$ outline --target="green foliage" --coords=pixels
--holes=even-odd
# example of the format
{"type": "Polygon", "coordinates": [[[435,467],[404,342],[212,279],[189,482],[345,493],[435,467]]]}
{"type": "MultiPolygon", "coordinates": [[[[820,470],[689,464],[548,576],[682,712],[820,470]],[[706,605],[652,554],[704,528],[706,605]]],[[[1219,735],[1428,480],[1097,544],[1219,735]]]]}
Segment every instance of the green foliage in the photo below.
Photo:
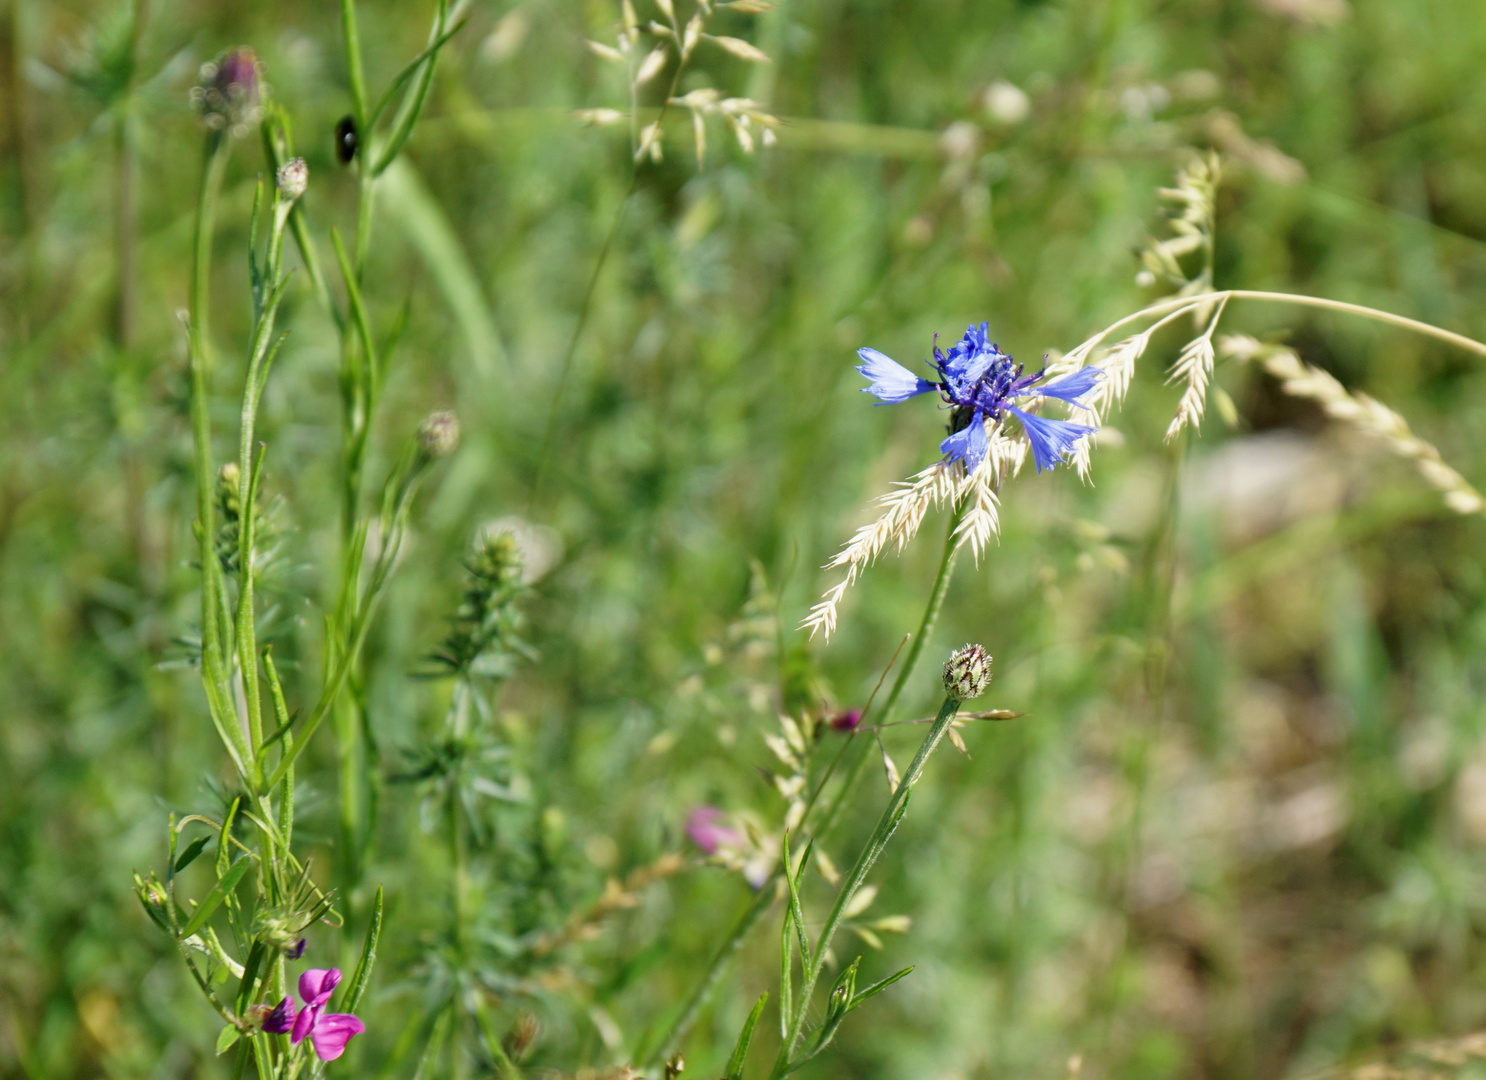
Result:
{"type": "MultiPolygon", "coordinates": [[[[676,92],[715,86],[781,117],[777,146],[749,154],[713,133],[698,169],[686,115],[668,117],[664,158],[634,171],[631,130],[580,125],[571,110],[629,106],[625,71],[584,49],[623,28],[619,5],[358,3],[359,62],[344,61],[340,12],[320,5],[13,1],[0,12],[0,772],[0,1073],[50,1077],[223,1075],[246,1056],[185,965],[233,1016],[264,1000],[250,812],[298,852],[264,911],[306,922],[306,965],[376,968],[341,991],[369,1025],[332,1072],[471,1075],[612,1066],[659,1045],[734,927],[751,926],[684,1044],[688,1075],[756,1075],[779,1048],[758,995],[779,976],[782,903],[715,868],[670,863],[692,806],[714,804],[776,829],[788,804],[758,779],[779,709],[816,718],[805,775],[818,784],[843,743],[824,719],[864,701],[933,587],[943,515],[848,594],[839,635],[807,645],[792,629],[831,579],[817,572],[888,484],[932,462],[941,415],[868,407],[851,367],[864,344],[911,362],[981,318],[1020,360],[1064,349],[1152,298],[1136,282],[1166,186],[1193,149],[1222,153],[1213,283],[1354,300],[1486,336],[1479,11],[1474,3],[785,2],[758,16],[722,9],[715,32],[752,41],[773,63],[700,48],[676,92]],[[200,686],[205,644],[185,339],[202,137],[186,102],[197,65],[240,41],[255,45],[273,88],[264,143],[237,141],[209,246],[208,449],[234,467],[208,489],[221,603],[233,604],[256,551],[259,599],[214,620],[229,668],[244,642],[270,693],[234,767],[200,686]],[[255,178],[301,152],[311,187],[287,216],[281,293],[269,268],[270,188],[253,223],[255,178]],[[409,441],[423,415],[456,409],[462,445],[435,467],[409,441]],[[343,169],[330,134],[347,112],[363,117],[367,152],[343,169]],[[249,439],[230,439],[250,366],[260,395],[249,439]],[[483,561],[499,536],[522,538],[527,573],[483,561]],[[163,840],[170,814],[212,834],[163,840]]],[[[1482,1008],[1486,596],[1481,521],[1448,514],[1410,468],[1351,439],[1251,364],[1220,369],[1203,431],[1162,444],[1181,389],[1161,384],[1190,334],[1183,325],[1155,338],[1086,487],[1067,474],[1023,475],[1003,494],[1001,544],[956,566],[925,658],[902,687],[900,720],[933,713],[937,660],[968,639],[997,656],[988,703],[1027,715],[962,731],[971,757],[937,754],[874,871],[880,899],[915,922],[853,965],[806,942],[803,960],[827,965],[805,1031],[835,1016],[828,987],[859,976],[850,1004],[915,968],[840,1027],[798,1076],[1059,1075],[1075,1053],[1089,1077],[1243,1076],[1339,1067],[1418,1039],[1429,1076],[1472,1067],[1482,1008]]],[[[1253,306],[1224,317],[1388,403],[1479,487],[1486,385],[1478,359],[1376,324],[1253,306]]],[[[876,746],[859,735],[832,782],[870,750],[857,793],[794,879],[783,941],[795,951],[837,894],[819,854],[847,866],[887,801],[876,746]]],[[[874,733],[901,764],[924,732],[907,723],[874,733]]],[[[658,105],[674,63],[641,96],[658,105]]]]}

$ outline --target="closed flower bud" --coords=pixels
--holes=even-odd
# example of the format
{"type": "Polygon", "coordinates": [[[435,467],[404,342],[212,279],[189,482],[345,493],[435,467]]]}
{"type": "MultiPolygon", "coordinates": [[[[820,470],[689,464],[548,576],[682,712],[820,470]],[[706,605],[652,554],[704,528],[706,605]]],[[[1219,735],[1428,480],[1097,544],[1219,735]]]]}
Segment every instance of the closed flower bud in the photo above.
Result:
{"type": "Polygon", "coordinates": [[[448,456],[457,446],[461,429],[456,415],[449,411],[438,411],[428,415],[419,426],[417,436],[419,448],[430,458],[440,458],[448,456]]]}
{"type": "Polygon", "coordinates": [[[276,179],[278,190],[285,199],[292,202],[304,194],[307,187],[309,171],[304,158],[296,157],[286,162],[277,170],[276,179]]]}
{"type": "Polygon", "coordinates": [[[943,669],[942,677],[946,695],[961,701],[971,700],[984,692],[992,678],[990,668],[992,659],[979,644],[967,644],[952,654],[943,669]]]}
{"type": "Polygon", "coordinates": [[[225,53],[215,61],[203,65],[200,72],[202,84],[192,89],[191,98],[202,116],[203,123],[212,131],[228,130],[234,137],[245,134],[249,125],[258,121],[267,88],[261,77],[261,64],[252,49],[243,47],[225,53]]]}

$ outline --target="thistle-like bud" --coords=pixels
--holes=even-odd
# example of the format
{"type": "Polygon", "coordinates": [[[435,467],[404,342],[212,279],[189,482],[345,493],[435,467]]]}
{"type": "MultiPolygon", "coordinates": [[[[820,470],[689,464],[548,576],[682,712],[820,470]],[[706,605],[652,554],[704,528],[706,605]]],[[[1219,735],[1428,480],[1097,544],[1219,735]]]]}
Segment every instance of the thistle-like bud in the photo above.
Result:
{"type": "Polygon", "coordinates": [[[191,90],[191,100],[200,113],[204,124],[212,131],[228,131],[236,137],[245,134],[249,125],[258,121],[267,88],[261,77],[262,66],[252,49],[242,47],[225,53],[215,61],[203,64],[199,72],[203,83],[191,90]]]}
{"type": "Polygon", "coordinates": [[[269,948],[277,950],[290,960],[299,959],[305,950],[306,942],[301,934],[310,920],[303,913],[283,907],[272,907],[259,912],[253,923],[253,935],[269,948]]]}
{"type": "Polygon", "coordinates": [[[970,700],[982,694],[990,683],[992,658],[979,644],[968,644],[954,652],[944,666],[942,676],[946,695],[961,701],[970,700]]]}
{"type": "Polygon", "coordinates": [[[460,426],[456,415],[449,411],[436,411],[428,415],[419,426],[417,434],[418,445],[422,452],[430,458],[443,458],[452,453],[457,446],[460,434],[460,426]]]}
{"type": "Polygon", "coordinates": [[[279,192],[286,200],[291,202],[302,196],[307,188],[309,172],[305,158],[297,157],[286,162],[277,170],[276,181],[279,192]]]}

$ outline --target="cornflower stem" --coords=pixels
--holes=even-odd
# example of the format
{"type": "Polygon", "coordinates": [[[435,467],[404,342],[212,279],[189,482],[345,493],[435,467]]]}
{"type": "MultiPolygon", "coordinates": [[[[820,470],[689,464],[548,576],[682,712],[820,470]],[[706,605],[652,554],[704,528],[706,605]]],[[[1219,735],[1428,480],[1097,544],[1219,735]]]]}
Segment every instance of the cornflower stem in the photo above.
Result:
{"type": "Polygon", "coordinates": [[[891,838],[905,813],[912,788],[921,777],[925,764],[947,732],[961,705],[960,698],[946,696],[930,730],[882,813],[872,835],[862,850],[842,886],[821,930],[810,958],[802,958],[804,965],[802,985],[796,999],[797,1004],[770,1075],[772,1080],[778,1080],[790,1072],[791,1058],[801,1038],[813,991],[825,963],[825,958],[846,909],[891,838]]]}
{"type": "MultiPolygon", "coordinates": [[[[643,1063],[646,1068],[675,1052],[694,1024],[719,983],[727,963],[738,950],[748,934],[772,904],[776,885],[782,875],[782,862],[759,890],[713,958],[670,1028],[643,1063]]],[[[968,506],[968,498],[963,498],[955,504],[949,521],[936,577],[917,632],[880,713],[884,723],[889,721],[922,653],[925,641],[931,634],[946,595],[958,552],[956,532],[968,506]]],[[[814,832],[815,840],[823,840],[834,825],[842,808],[853,792],[871,756],[865,748],[856,757],[838,789],[827,804],[814,832]]]]}
{"type": "MultiPolygon", "coordinates": [[[[951,580],[959,548],[959,541],[956,534],[969,504],[969,497],[965,496],[956,502],[947,526],[941,558],[934,583],[917,632],[909,646],[909,651],[880,712],[879,724],[890,723],[901,696],[914,670],[936,622],[951,580]]],[[[817,841],[824,839],[833,827],[840,812],[864,772],[871,755],[867,747],[855,757],[835,796],[827,806],[815,831],[817,841]]]]}

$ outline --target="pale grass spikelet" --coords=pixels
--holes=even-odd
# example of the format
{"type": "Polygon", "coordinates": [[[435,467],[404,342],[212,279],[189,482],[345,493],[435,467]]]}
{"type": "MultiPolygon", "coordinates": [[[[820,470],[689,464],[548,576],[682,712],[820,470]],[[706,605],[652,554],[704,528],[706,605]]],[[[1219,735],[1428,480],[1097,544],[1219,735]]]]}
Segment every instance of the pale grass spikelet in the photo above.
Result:
{"type": "Polygon", "coordinates": [[[621,64],[625,62],[624,54],[618,49],[590,39],[586,41],[587,48],[597,56],[608,61],[621,64]]]}
{"type": "Polygon", "coordinates": [[[701,37],[704,24],[704,20],[700,12],[693,15],[688,22],[683,35],[682,50],[683,59],[688,57],[701,37]]]}
{"type": "Polygon", "coordinates": [[[665,65],[669,50],[667,45],[663,43],[652,50],[646,57],[637,70],[633,79],[633,85],[640,86],[648,82],[661,72],[665,65]]]}
{"type": "Polygon", "coordinates": [[[999,534],[999,499],[996,478],[1000,475],[995,440],[1010,442],[998,430],[993,439],[992,451],[967,479],[968,495],[967,506],[955,533],[956,545],[969,544],[977,565],[983,551],[999,534]]]}
{"type": "Polygon", "coordinates": [[[609,126],[625,122],[629,118],[626,113],[616,109],[608,108],[593,108],[595,109],[577,110],[573,114],[576,118],[586,124],[594,126],[609,126]]]}
{"type": "Polygon", "coordinates": [[[1217,155],[1197,158],[1178,172],[1175,187],[1158,189],[1158,193],[1176,211],[1167,219],[1172,235],[1164,239],[1148,241],[1141,253],[1142,270],[1136,279],[1142,286],[1163,282],[1173,288],[1178,296],[1210,291],[1212,284],[1212,262],[1216,190],[1221,172],[1217,155]],[[1181,265],[1180,259],[1197,252],[1204,253],[1203,266],[1196,276],[1189,277],[1181,265]]]}
{"type": "Polygon", "coordinates": [[[1239,361],[1255,361],[1280,382],[1285,394],[1317,402],[1327,415],[1385,443],[1394,454],[1412,461],[1424,480],[1443,494],[1446,503],[1456,514],[1486,514],[1486,499],[1441,457],[1436,447],[1415,435],[1404,418],[1366,393],[1348,391],[1329,373],[1303,362],[1291,348],[1268,345],[1246,335],[1226,335],[1218,342],[1224,355],[1239,361]]]}
{"type": "Polygon", "coordinates": [[[670,99],[670,104],[690,109],[699,146],[698,157],[700,163],[705,142],[703,121],[707,117],[721,117],[727,122],[745,153],[751,153],[755,150],[754,131],[755,125],[762,130],[762,140],[765,145],[774,145],[773,130],[780,125],[779,119],[765,112],[758,103],[749,98],[723,98],[715,88],[704,87],[689,92],[685,95],[670,99]]]}
{"type": "Polygon", "coordinates": [[[634,155],[634,160],[638,162],[643,161],[648,155],[653,162],[658,162],[662,159],[661,130],[659,121],[655,121],[645,127],[640,134],[639,144],[634,155]]]}
{"type": "Polygon", "coordinates": [[[1167,429],[1165,440],[1169,442],[1186,426],[1199,427],[1205,412],[1207,392],[1215,361],[1215,351],[1211,340],[1227,301],[1220,302],[1206,330],[1186,345],[1169,373],[1167,382],[1184,381],[1186,385],[1176,413],[1167,429]]]}
{"type": "Polygon", "coordinates": [[[899,553],[916,534],[930,506],[940,506],[957,496],[964,476],[963,465],[940,460],[905,482],[896,483],[893,490],[876,500],[883,511],[877,519],[859,528],[850,541],[825,565],[824,569],[847,568],[844,578],[825,593],[800,625],[813,636],[819,630],[828,639],[835,629],[839,605],[846,591],[889,544],[895,544],[899,553]]]}
{"type": "Polygon", "coordinates": [[[734,37],[710,35],[704,35],[706,39],[716,44],[732,55],[752,63],[771,63],[771,58],[764,52],[745,40],[734,37]]]}

